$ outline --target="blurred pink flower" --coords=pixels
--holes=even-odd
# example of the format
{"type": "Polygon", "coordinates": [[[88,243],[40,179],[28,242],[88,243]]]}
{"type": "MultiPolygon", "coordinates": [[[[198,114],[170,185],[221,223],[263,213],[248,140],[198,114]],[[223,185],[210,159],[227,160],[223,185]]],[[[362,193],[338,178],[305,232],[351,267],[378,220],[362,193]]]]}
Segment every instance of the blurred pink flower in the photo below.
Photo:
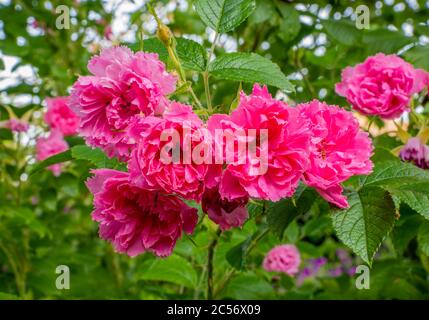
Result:
{"type": "Polygon", "coordinates": [[[342,193],[342,188],[341,183],[345,181],[352,176],[363,174],[369,174],[372,170],[373,165],[370,159],[373,149],[371,141],[367,133],[360,130],[358,120],[349,112],[336,106],[327,105],[326,103],[313,100],[312,102],[298,105],[297,107],[303,117],[309,120],[311,129],[310,165],[303,175],[304,181],[307,185],[316,188],[322,197],[340,207],[344,208],[348,206],[347,199],[342,193]]]}
{"type": "Polygon", "coordinates": [[[105,26],[103,34],[104,36],[107,40],[111,40],[113,39],[113,35],[112,26],[109,24],[105,26]]]}
{"type": "MultiPolygon", "coordinates": [[[[38,138],[36,142],[36,160],[41,161],[54,155],[65,151],[68,149],[68,145],[60,131],[56,130],[52,130],[49,136],[45,138],[38,138]]],[[[59,176],[63,165],[63,163],[60,163],[52,165],[47,168],[52,171],[55,176],[59,176]]]]}
{"type": "Polygon", "coordinates": [[[287,244],[277,246],[270,250],[264,259],[263,263],[263,267],[266,271],[271,272],[282,272],[290,276],[294,276],[298,273],[301,262],[300,254],[298,250],[294,245],[287,244]]]}
{"type": "Polygon", "coordinates": [[[69,97],[55,97],[53,98],[47,98],[46,101],[48,109],[44,117],[45,122],[53,129],[58,129],[64,136],[68,136],[73,135],[77,133],[77,129],[79,125],[79,118],[68,106],[69,97]]]}
{"type": "Polygon", "coordinates": [[[30,125],[26,122],[22,120],[14,118],[12,118],[10,119],[5,121],[3,125],[6,128],[14,132],[25,132],[28,130],[29,126],[30,125]]]}
{"type": "Polygon", "coordinates": [[[175,91],[176,78],[167,72],[164,65],[158,58],[157,54],[138,52],[134,54],[131,50],[125,47],[113,47],[103,50],[99,56],[95,56],[88,62],[88,69],[94,75],[88,76],[81,76],[73,86],[71,97],[70,106],[81,119],[79,132],[86,140],[89,145],[103,148],[109,156],[118,156],[124,159],[129,157],[130,149],[133,144],[128,138],[126,133],[129,125],[136,115],[142,116],[161,115],[167,104],[167,100],[165,96],[175,91]]]}
{"type": "MultiPolygon", "coordinates": [[[[280,101],[273,99],[266,88],[255,84],[252,94],[247,97],[243,92],[240,97],[240,102],[237,108],[229,117],[224,115],[213,115],[208,122],[208,126],[224,129],[230,129],[237,132],[241,129],[244,130],[244,136],[236,135],[236,145],[238,140],[247,139],[247,143],[252,139],[257,139],[254,141],[256,152],[247,152],[244,163],[237,162],[228,164],[222,176],[220,187],[221,196],[231,200],[245,196],[267,200],[277,201],[284,197],[292,196],[304,171],[308,167],[309,130],[306,119],[302,118],[297,109],[291,107],[280,101]],[[254,138],[249,135],[250,130],[257,132],[254,138]],[[262,134],[263,130],[268,133],[265,139],[262,134]],[[266,158],[255,156],[267,154],[266,158]]],[[[236,151],[226,150],[226,156],[236,151]]],[[[234,154],[235,159],[240,155],[234,154]]]]}
{"type": "Polygon", "coordinates": [[[402,148],[400,152],[399,157],[404,161],[410,162],[419,167],[423,169],[429,169],[429,146],[423,144],[418,137],[414,137],[409,139],[405,145],[402,148]]]}
{"type": "Polygon", "coordinates": [[[166,193],[175,193],[186,199],[200,201],[204,188],[204,181],[208,168],[206,163],[195,163],[191,155],[196,145],[204,142],[203,123],[193,111],[191,106],[181,104],[173,101],[166,111],[163,118],[151,116],[141,118],[130,127],[129,137],[137,142],[137,146],[133,151],[128,166],[132,182],[139,186],[152,190],[162,190],[166,193]],[[173,141],[175,132],[179,135],[177,141],[173,141]],[[172,156],[162,154],[168,149],[172,156]],[[171,134],[171,140],[166,136],[171,134]],[[180,153],[176,159],[177,151],[180,153]],[[165,134],[167,139],[162,139],[165,134]]]}
{"type": "Polygon", "coordinates": [[[116,251],[131,256],[136,256],[147,251],[161,257],[169,256],[172,252],[177,241],[181,236],[183,231],[189,234],[193,232],[198,219],[197,209],[189,207],[177,197],[143,189],[130,184],[129,179],[129,174],[125,172],[107,169],[92,170],[94,176],[87,181],[88,188],[94,195],[94,210],[91,217],[99,223],[99,233],[102,238],[112,243],[116,251]]]}
{"type": "Polygon", "coordinates": [[[399,117],[403,112],[409,110],[409,105],[412,94],[419,92],[425,87],[429,86],[429,74],[425,71],[421,69],[414,69],[414,67],[396,55],[386,55],[381,53],[367,58],[364,62],[353,67],[348,67],[343,70],[342,75],[342,81],[336,84],[336,90],[337,94],[346,97],[349,103],[358,111],[365,115],[377,115],[385,119],[391,119],[399,117]]]}

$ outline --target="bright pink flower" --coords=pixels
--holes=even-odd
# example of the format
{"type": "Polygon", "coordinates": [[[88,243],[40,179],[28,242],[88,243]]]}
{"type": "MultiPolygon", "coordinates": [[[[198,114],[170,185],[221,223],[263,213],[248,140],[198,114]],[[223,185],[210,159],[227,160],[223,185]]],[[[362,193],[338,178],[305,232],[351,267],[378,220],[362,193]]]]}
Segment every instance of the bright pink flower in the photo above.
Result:
{"type": "Polygon", "coordinates": [[[165,71],[165,66],[158,58],[156,54],[140,52],[134,54],[131,50],[125,47],[114,47],[103,50],[99,56],[95,56],[89,61],[88,68],[93,76],[81,76],[73,86],[70,105],[81,119],[79,132],[90,145],[103,148],[111,156],[117,155],[123,158],[128,158],[132,144],[128,139],[126,132],[135,115],[149,116],[162,114],[167,103],[165,96],[175,91],[176,78],[165,71]]]}
{"type": "Polygon", "coordinates": [[[246,206],[248,201],[248,197],[232,200],[222,199],[220,195],[217,187],[209,189],[207,187],[203,194],[201,204],[203,211],[207,213],[209,218],[214,222],[220,226],[221,230],[225,231],[233,227],[241,227],[248,218],[248,212],[246,206]]]}
{"type": "Polygon", "coordinates": [[[149,251],[160,257],[170,256],[177,241],[181,236],[183,231],[189,234],[193,232],[198,219],[197,209],[189,207],[177,197],[143,189],[130,184],[128,173],[109,169],[100,169],[91,171],[96,175],[87,182],[88,189],[94,194],[94,210],[91,217],[99,223],[99,233],[102,238],[112,243],[116,251],[131,256],[136,256],[144,252],[149,251]]]}
{"type": "Polygon", "coordinates": [[[22,120],[14,118],[8,120],[6,120],[3,125],[6,128],[14,132],[25,132],[28,130],[29,126],[30,125],[26,122],[22,120]]]}
{"type": "Polygon", "coordinates": [[[266,271],[271,272],[282,272],[290,276],[294,276],[298,273],[301,262],[300,254],[297,248],[293,245],[286,244],[277,246],[270,250],[264,259],[263,263],[263,267],[266,271]]]}
{"type": "Polygon", "coordinates": [[[68,136],[73,135],[77,133],[77,129],[79,125],[79,118],[67,105],[69,97],[56,97],[54,98],[47,98],[46,101],[48,109],[44,117],[45,122],[53,129],[58,129],[64,136],[68,136]]]}
{"type": "MultiPolygon", "coordinates": [[[[247,196],[273,201],[277,201],[282,198],[292,196],[304,171],[308,165],[309,133],[307,122],[299,113],[297,109],[291,107],[280,101],[273,99],[266,88],[255,84],[252,94],[248,97],[242,92],[238,108],[232,112],[231,116],[221,115],[213,115],[208,122],[208,128],[218,128],[223,129],[227,132],[233,132],[235,139],[233,149],[224,143],[223,153],[226,158],[233,155],[234,161],[229,161],[221,180],[220,187],[221,196],[231,200],[247,196]],[[238,148],[239,143],[246,140],[249,146],[244,151],[238,148]],[[264,137],[264,129],[268,136],[264,137]]],[[[219,139],[213,138],[217,144],[219,139]]]]}
{"type": "Polygon", "coordinates": [[[150,116],[138,119],[129,130],[129,135],[133,140],[138,142],[136,147],[132,152],[128,167],[132,181],[137,185],[152,190],[162,190],[167,193],[175,193],[185,198],[200,201],[204,188],[204,181],[208,168],[207,162],[196,163],[192,154],[195,150],[196,146],[206,142],[202,121],[192,111],[192,107],[175,102],[173,102],[164,113],[164,118],[150,116]]]}
{"type": "Polygon", "coordinates": [[[412,94],[419,92],[429,84],[429,74],[425,71],[421,69],[414,69],[412,65],[406,62],[396,55],[385,55],[381,53],[367,58],[364,62],[353,67],[348,67],[343,70],[342,75],[342,82],[336,84],[336,90],[337,94],[346,97],[349,103],[357,110],[365,115],[377,115],[385,119],[392,119],[398,117],[405,111],[409,111],[409,104],[412,94]]]}
{"type": "Polygon", "coordinates": [[[301,114],[310,121],[311,135],[311,143],[310,166],[305,172],[303,176],[304,180],[309,186],[313,187],[328,201],[333,203],[342,208],[349,206],[346,197],[342,195],[342,187],[340,184],[352,176],[362,174],[367,174],[371,172],[373,166],[370,160],[373,147],[367,133],[360,130],[358,122],[352,113],[338,107],[329,105],[325,103],[314,100],[312,102],[298,105],[297,107],[301,114]]]}
{"type": "MultiPolygon", "coordinates": [[[[49,136],[45,138],[41,138],[37,139],[36,144],[36,160],[41,161],[54,155],[66,151],[68,148],[68,144],[63,138],[63,136],[60,131],[56,130],[52,130],[49,136]]],[[[59,176],[63,165],[62,163],[52,165],[47,168],[52,171],[55,176],[59,176]]]]}

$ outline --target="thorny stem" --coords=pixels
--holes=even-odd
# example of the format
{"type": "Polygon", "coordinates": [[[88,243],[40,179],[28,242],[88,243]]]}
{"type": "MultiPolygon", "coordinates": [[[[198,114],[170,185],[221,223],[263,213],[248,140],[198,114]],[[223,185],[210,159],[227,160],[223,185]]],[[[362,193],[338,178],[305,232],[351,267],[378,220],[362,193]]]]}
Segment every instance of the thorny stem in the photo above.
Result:
{"type": "Polygon", "coordinates": [[[219,239],[220,233],[221,235],[221,231],[219,228],[216,232],[215,236],[209,245],[208,249],[207,270],[207,300],[212,300],[213,298],[213,261],[214,251],[219,239]]]}

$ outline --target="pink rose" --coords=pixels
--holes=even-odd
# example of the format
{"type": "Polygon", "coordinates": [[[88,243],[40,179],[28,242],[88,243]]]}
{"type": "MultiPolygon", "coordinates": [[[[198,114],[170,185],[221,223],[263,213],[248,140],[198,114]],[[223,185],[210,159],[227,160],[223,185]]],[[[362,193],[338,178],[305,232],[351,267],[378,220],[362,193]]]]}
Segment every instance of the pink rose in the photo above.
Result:
{"type": "Polygon", "coordinates": [[[247,198],[243,198],[231,200],[223,199],[221,197],[217,186],[216,188],[206,189],[202,197],[202,204],[201,204],[203,211],[207,213],[209,218],[219,226],[223,232],[233,227],[241,227],[248,218],[248,212],[246,207],[248,200],[247,198]]]}
{"type": "Polygon", "coordinates": [[[295,276],[298,272],[301,261],[300,254],[297,248],[293,245],[286,244],[277,246],[270,250],[264,259],[263,263],[263,267],[266,271],[271,272],[281,272],[289,275],[290,276],[295,276]]]}
{"type": "Polygon", "coordinates": [[[155,192],[140,188],[130,184],[128,173],[109,169],[100,169],[91,171],[95,175],[87,181],[88,188],[94,195],[94,210],[91,217],[99,223],[99,233],[102,238],[112,243],[116,251],[131,256],[136,256],[144,252],[149,251],[160,257],[170,256],[177,241],[181,236],[183,231],[189,234],[193,232],[198,219],[197,210],[188,206],[178,198],[174,196],[165,195],[159,192],[155,192]]]}
{"type": "Polygon", "coordinates": [[[406,62],[396,55],[385,55],[381,53],[367,58],[364,62],[353,67],[348,67],[343,70],[342,75],[342,82],[336,84],[336,90],[337,94],[346,97],[349,103],[358,111],[365,115],[377,115],[385,119],[391,119],[399,117],[402,113],[409,110],[410,99],[414,93],[420,92],[423,88],[429,84],[429,74],[425,71],[421,69],[414,69],[412,65],[406,62]]]}
{"type": "Polygon", "coordinates": [[[12,119],[7,120],[3,123],[3,127],[4,127],[14,132],[25,132],[28,130],[29,126],[30,125],[26,122],[22,120],[14,118],[10,118],[12,119]]]}
{"type": "Polygon", "coordinates": [[[69,97],[57,97],[53,98],[46,98],[48,109],[44,117],[45,122],[53,129],[58,129],[64,136],[68,136],[73,135],[77,133],[77,129],[79,125],[79,118],[67,105],[69,97]]]}
{"type": "MultiPolygon", "coordinates": [[[[213,128],[221,128],[228,134],[234,135],[234,145],[225,143],[222,148],[217,148],[226,158],[230,158],[221,179],[219,190],[223,198],[231,200],[248,196],[266,200],[277,201],[282,198],[292,196],[304,171],[308,165],[309,131],[306,119],[301,116],[297,110],[280,101],[273,99],[266,88],[255,85],[252,93],[249,97],[242,93],[240,97],[240,103],[230,116],[224,115],[213,115],[209,120],[207,126],[212,132],[213,128]],[[248,147],[244,150],[238,146],[247,140],[248,147]]],[[[217,145],[220,139],[213,139],[217,145]]]]}
{"type": "Polygon", "coordinates": [[[125,47],[114,47],[103,50],[100,55],[92,58],[87,66],[93,76],[81,76],[73,86],[72,90],[70,106],[81,119],[79,132],[86,140],[89,145],[103,148],[109,156],[118,156],[124,159],[128,159],[132,143],[128,139],[126,132],[135,115],[149,116],[162,114],[167,103],[166,95],[170,94],[175,91],[176,78],[168,73],[156,54],[140,52],[134,54],[131,50],[125,47]]]}
{"type": "Polygon", "coordinates": [[[372,170],[373,165],[370,159],[373,147],[367,133],[360,130],[358,122],[352,113],[338,107],[329,105],[325,103],[314,100],[312,102],[298,105],[297,107],[301,114],[310,121],[311,135],[311,142],[310,166],[304,173],[303,177],[306,184],[316,189],[322,197],[342,208],[348,207],[347,199],[342,194],[342,188],[341,183],[345,181],[353,175],[365,174],[369,174],[372,170]]]}
{"type": "MultiPolygon", "coordinates": [[[[68,144],[63,138],[63,136],[60,131],[56,130],[52,130],[49,136],[45,138],[38,138],[36,142],[36,158],[39,162],[54,155],[66,151],[68,148],[68,144]]],[[[55,176],[59,176],[63,165],[62,163],[52,165],[47,168],[52,171],[55,176]]]]}
{"type": "Polygon", "coordinates": [[[207,162],[199,163],[195,162],[192,154],[199,143],[205,143],[205,134],[202,121],[192,112],[192,107],[175,102],[172,102],[162,118],[151,116],[141,118],[130,128],[129,135],[137,143],[137,147],[133,150],[128,166],[131,180],[137,185],[152,190],[162,190],[166,193],[175,193],[186,199],[200,201],[204,188],[204,181],[208,168],[207,162]]]}

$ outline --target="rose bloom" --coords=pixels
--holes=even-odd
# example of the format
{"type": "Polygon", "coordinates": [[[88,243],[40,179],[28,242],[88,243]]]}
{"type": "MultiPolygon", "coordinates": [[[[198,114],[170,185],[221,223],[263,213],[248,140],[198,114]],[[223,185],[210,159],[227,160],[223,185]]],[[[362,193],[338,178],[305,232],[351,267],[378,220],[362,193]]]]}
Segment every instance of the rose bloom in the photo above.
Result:
{"type": "Polygon", "coordinates": [[[79,118],[67,105],[69,97],[56,97],[54,98],[47,98],[46,101],[48,109],[44,117],[45,122],[53,129],[58,129],[64,136],[68,136],[73,135],[77,133],[77,129],[79,125],[79,118]]]}
{"type": "Polygon", "coordinates": [[[347,198],[341,194],[343,190],[341,183],[345,181],[352,176],[363,174],[369,174],[372,170],[373,165],[370,159],[373,149],[371,141],[367,133],[360,130],[358,120],[349,112],[336,106],[327,105],[326,103],[314,100],[311,102],[297,105],[299,112],[310,121],[311,134],[310,161],[310,166],[304,173],[303,177],[306,184],[315,188],[324,199],[342,208],[348,207],[347,198]]]}
{"type": "Polygon", "coordinates": [[[299,272],[299,268],[301,261],[300,254],[298,250],[294,245],[287,244],[277,246],[270,250],[265,257],[263,263],[263,267],[266,271],[271,272],[281,272],[286,274],[290,276],[295,276],[299,272]]]}
{"type": "Polygon", "coordinates": [[[25,132],[28,130],[29,126],[29,124],[21,119],[12,118],[8,120],[7,120],[3,123],[3,127],[4,127],[14,132],[25,132]]]}
{"type": "Polygon", "coordinates": [[[135,116],[161,115],[167,103],[166,95],[170,94],[175,91],[176,78],[167,72],[164,65],[158,58],[157,54],[138,52],[134,54],[131,50],[125,47],[114,47],[103,50],[99,56],[95,56],[89,61],[88,68],[92,76],[81,76],[72,87],[70,106],[81,119],[79,130],[80,135],[84,137],[89,145],[103,148],[109,156],[118,156],[123,159],[128,159],[132,145],[127,136],[127,129],[135,116]]]}
{"type": "Polygon", "coordinates": [[[381,53],[367,58],[364,62],[353,67],[348,67],[343,70],[342,75],[342,81],[336,85],[336,90],[337,94],[344,96],[353,107],[355,109],[365,115],[377,115],[385,119],[393,119],[398,117],[404,112],[409,110],[409,105],[412,95],[419,92],[429,84],[429,74],[425,71],[421,69],[414,69],[412,65],[395,55],[385,55],[381,53]]]}
{"type": "MultiPolygon", "coordinates": [[[[255,84],[252,94],[247,97],[243,92],[240,97],[240,103],[230,116],[224,115],[213,115],[208,122],[208,128],[220,128],[230,132],[234,132],[235,137],[234,150],[225,145],[223,151],[227,159],[232,153],[234,160],[228,162],[220,183],[220,192],[223,198],[231,200],[248,196],[266,200],[277,201],[284,197],[292,196],[304,171],[308,167],[309,130],[306,119],[302,118],[297,109],[291,107],[280,101],[273,99],[266,88],[255,84]],[[247,140],[249,145],[248,150],[252,149],[251,144],[252,139],[256,139],[252,144],[256,147],[254,152],[247,152],[237,151],[238,141],[247,140]],[[268,134],[264,139],[262,130],[266,130],[268,134]],[[247,135],[251,130],[255,131],[256,135],[247,135]],[[268,157],[256,157],[266,153],[268,157]],[[261,170],[263,164],[266,170],[261,170]],[[244,136],[240,130],[244,130],[244,136]]],[[[223,142],[215,138],[215,143],[223,142]]]]}
{"type": "Polygon", "coordinates": [[[182,232],[192,233],[198,220],[197,209],[189,207],[177,197],[163,194],[159,192],[140,188],[130,184],[128,173],[109,169],[99,169],[91,171],[95,175],[87,181],[88,188],[94,195],[94,210],[91,217],[99,223],[99,231],[100,237],[112,243],[116,251],[133,257],[145,252],[151,252],[160,257],[165,257],[171,255],[177,240],[181,237],[182,232]]]}
{"type": "Polygon", "coordinates": [[[151,116],[138,119],[129,132],[129,136],[137,142],[137,146],[133,151],[128,166],[131,180],[137,185],[152,190],[162,190],[166,193],[175,193],[186,199],[200,201],[204,188],[204,181],[208,168],[207,161],[196,163],[192,154],[200,143],[205,143],[205,133],[203,129],[203,123],[193,111],[191,106],[181,104],[173,101],[166,111],[163,118],[151,116]]]}
{"type": "Polygon", "coordinates": [[[214,188],[206,188],[203,194],[201,206],[204,212],[207,213],[209,218],[214,222],[219,225],[220,229],[223,231],[236,227],[241,227],[248,218],[248,212],[246,207],[248,200],[246,197],[232,200],[222,199],[217,186],[214,188]]]}
{"type": "Polygon", "coordinates": [[[429,169],[429,148],[426,144],[425,146],[418,137],[413,137],[408,140],[401,150],[399,156],[402,161],[410,162],[419,167],[423,169],[429,169]]]}
{"type": "MultiPolygon", "coordinates": [[[[45,138],[38,138],[36,142],[36,158],[39,162],[54,155],[66,151],[68,148],[68,143],[64,140],[63,136],[59,130],[52,130],[49,136],[45,138]]],[[[48,169],[52,171],[55,176],[59,176],[61,174],[61,170],[64,163],[58,163],[48,167],[48,169]]]]}

